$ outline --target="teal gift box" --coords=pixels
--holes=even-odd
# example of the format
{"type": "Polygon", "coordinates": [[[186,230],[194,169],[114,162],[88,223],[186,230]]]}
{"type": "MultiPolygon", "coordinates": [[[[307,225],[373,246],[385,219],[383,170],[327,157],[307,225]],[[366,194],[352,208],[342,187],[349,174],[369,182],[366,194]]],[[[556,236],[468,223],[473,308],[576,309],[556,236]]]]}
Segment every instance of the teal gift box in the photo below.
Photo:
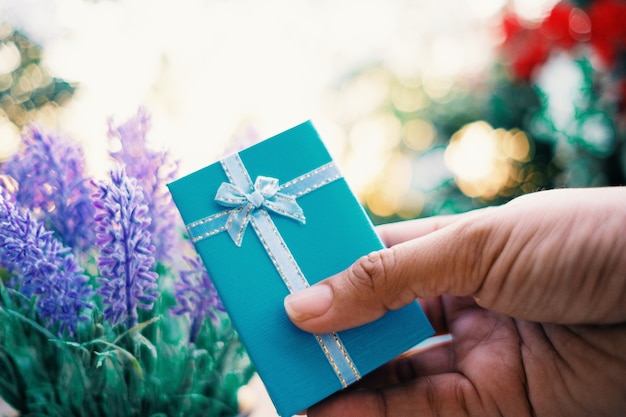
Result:
{"type": "Polygon", "coordinates": [[[279,414],[290,417],[349,385],[371,371],[409,349],[433,334],[431,326],[417,303],[389,313],[375,322],[342,332],[320,335],[303,332],[289,321],[282,303],[290,291],[297,291],[344,270],[360,257],[383,247],[369,219],[344,180],[312,124],[306,122],[169,184],[170,191],[185,223],[190,236],[279,414]]]}

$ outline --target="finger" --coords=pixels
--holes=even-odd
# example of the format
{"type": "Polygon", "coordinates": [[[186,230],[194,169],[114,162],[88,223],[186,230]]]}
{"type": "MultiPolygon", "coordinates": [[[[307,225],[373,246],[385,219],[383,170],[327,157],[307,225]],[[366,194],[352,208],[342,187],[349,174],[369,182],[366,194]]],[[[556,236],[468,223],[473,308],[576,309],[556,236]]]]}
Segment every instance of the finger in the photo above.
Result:
{"type": "Polygon", "coordinates": [[[350,390],[342,392],[308,409],[308,417],[325,416],[323,417],[346,416],[375,417],[395,416],[444,415],[464,416],[473,415],[488,415],[483,408],[478,395],[472,383],[460,374],[454,373],[448,373],[418,379],[406,385],[396,386],[385,389],[371,390],[350,390]]]}
{"type": "Polygon", "coordinates": [[[429,234],[459,220],[461,215],[451,215],[449,216],[438,216],[399,222],[384,224],[376,227],[376,231],[383,242],[388,247],[429,234]]]}
{"type": "Polygon", "coordinates": [[[374,388],[405,383],[418,377],[457,371],[457,355],[456,350],[460,342],[453,342],[450,331],[454,330],[463,338],[467,337],[466,332],[470,332],[470,339],[477,337],[485,337],[484,332],[476,331],[477,326],[472,324],[468,326],[454,324],[459,316],[471,310],[483,314],[489,315],[489,312],[478,307],[471,297],[458,298],[445,296],[424,300],[419,300],[428,318],[438,335],[421,343],[397,358],[378,368],[366,376],[354,386],[360,388],[374,388]],[[436,317],[431,313],[436,310],[436,317]]]}
{"type": "Polygon", "coordinates": [[[435,232],[362,257],[348,269],[305,290],[289,295],[285,300],[285,308],[295,325],[306,331],[324,333],[352,328],[377,319],[389,311],[398,309],[412,302],[418,297],[431,297],[443,294],[458,295],[469,295],[477,291],[481,284],[490,260],[494,256],[493,248],[486,248],[498,240],[484,238],[491,233],[491,222],[478,220],[485,216],[473,216],[471,225],[465,221],[456,222],[435,232]],[[480,258],[475,257],[477,252],[482,254],[480,258]]]}
{"type": "Polygon", "coordinates": [[[364,377],[358,382],[354,384],[354,388],[363,389],[363,388],[376,389],[388,386],[406,384],[420,377],[435,375],[445,373],[456,372],[455,359],[451,338],[446,338],[439,342],[433,342],[429,347],[413,349],[390,362],[378,368],[364,377]]]}
{"type": "Polygon", "coordinates": [[[459,214],[436,216],[411,220],[389,223],[377,226],[376,230],[379,236],[388,248],[389,247],[423,236],[441,229],[455,222],[463,220],[478,215],[491,208],[482,208],[459,214]]]}

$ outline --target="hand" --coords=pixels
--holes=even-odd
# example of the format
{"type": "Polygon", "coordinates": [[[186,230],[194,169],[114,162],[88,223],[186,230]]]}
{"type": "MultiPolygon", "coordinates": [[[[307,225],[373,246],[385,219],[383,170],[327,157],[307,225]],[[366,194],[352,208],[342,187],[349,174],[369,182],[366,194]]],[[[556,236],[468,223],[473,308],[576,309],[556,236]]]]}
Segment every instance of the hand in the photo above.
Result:
{"type": "Polygon", "coordinates": [[[341,330],[369,322],[418,298],[438,334],[451,333],[452,341],[421,351],[410,352],[377,370],[352,387],[307,410],[309,416],[410,416],[414,415],[489,416],[614,416],[626,413],[626,187],[555,190],[520,197],[505,205],[456,216],[411,221],[379,229],[389,248],[363,257],[347,270],[285,300],[285,307],[293,322],[303,330],[320,333],[341,330]]]}

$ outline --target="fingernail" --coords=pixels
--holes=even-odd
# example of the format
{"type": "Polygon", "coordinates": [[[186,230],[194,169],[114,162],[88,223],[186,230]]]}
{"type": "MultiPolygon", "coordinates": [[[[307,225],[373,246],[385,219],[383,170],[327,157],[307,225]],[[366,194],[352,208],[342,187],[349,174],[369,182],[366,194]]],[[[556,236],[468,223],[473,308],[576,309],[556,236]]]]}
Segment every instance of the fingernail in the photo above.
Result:
{"type": "Polygon", "coordinates": [[[317,285],[289,295],[285,298],[284,303],[285,308],[289,316],[296,321],[303,321],[320,316],[326,312],[331,306],[333,297],[332,290],[329,285],[317,285]]]}

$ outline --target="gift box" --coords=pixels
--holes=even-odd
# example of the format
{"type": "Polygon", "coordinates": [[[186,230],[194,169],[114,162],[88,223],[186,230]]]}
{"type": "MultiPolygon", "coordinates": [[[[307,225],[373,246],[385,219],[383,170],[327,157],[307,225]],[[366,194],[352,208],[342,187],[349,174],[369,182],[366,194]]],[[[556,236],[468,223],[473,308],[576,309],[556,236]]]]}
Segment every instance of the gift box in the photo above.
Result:
{"type": "Polygon", "coordinates": [[[291,323],[284,309],[283,300],[291,292],[298,291],[345,269],[360,257],[383,247],[370,221],[327,151],[311,122],[305,122],[169,184],[170,191],[186,225],[189,235],[202,259],[227,311],[279,414],[289,416],[305,409],[345,387],[434,333],[417,302],[390,313],[376,321],[350,330],[320,335],[304,332],[291,323]]]}

